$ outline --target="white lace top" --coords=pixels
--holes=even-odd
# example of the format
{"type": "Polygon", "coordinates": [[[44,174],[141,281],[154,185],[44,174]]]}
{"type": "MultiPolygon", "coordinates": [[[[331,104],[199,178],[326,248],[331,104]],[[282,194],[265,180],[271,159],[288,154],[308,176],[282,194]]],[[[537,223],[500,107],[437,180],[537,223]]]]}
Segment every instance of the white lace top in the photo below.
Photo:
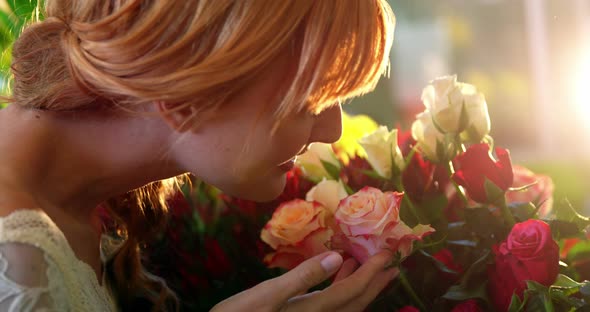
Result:
{"type": "MultiPolygon", "coordinates": [[[[64,235],[54,222],[43,211],[22,209],[14,211],[9,215],[0,219],[0,311],[36,311],[117,311],[113,296],[107,287],[103,275],[101,285],[97,280],[96,275],[91,267],[77,258],[67,241],[64,235]]],[[[101,254],[103,262],[112,254],[114,244],[106,244],[104,234],[101,244],[101,254]]]]}

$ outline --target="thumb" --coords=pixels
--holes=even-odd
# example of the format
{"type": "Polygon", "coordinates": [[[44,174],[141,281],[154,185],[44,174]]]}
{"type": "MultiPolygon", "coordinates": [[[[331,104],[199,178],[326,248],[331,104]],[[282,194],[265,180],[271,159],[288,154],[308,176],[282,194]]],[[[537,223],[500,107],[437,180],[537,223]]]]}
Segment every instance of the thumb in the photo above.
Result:
{"type": "Polygon", "coordinates": [[[343,259],[341,255],[335,252],[327,252],[311,258],[305,261],[290,271],[274,279],[272,285],[278,293],[276,297],[280,302],[284,302],[297,295],[306,292],[310,288],[322,282],[327,279],[337,271],[343,263],[343,259]]]}

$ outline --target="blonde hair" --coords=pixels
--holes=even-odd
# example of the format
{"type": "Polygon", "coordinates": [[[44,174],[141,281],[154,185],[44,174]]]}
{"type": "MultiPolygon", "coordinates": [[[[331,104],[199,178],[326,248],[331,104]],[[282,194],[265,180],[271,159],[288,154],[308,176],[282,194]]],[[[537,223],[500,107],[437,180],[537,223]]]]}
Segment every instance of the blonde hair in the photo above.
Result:
{"type": "MultiPolygon", "coordinates": [[[[385,0],[195,0],[173,1],[139,0],[46,0],[46,20],[29,26],[14,45],[12,70],[14,77],[12,102],[27,108],[56,111],[99,109],[112,109],[116,111],[133,111],[142,104],[163,101],[179,110],[190,107],[197,116],[207,116],[245,87],[260,70],[282,51],[297,41],[296,73],[279,106],[273,108],[278,122],[291,113],[305,109],[315,113],[337,102],[372,90],[389,65],[389,52],[393,38],[394,16],[385,0]]],[[[165,217],[165,205],[156,201],[146,206],[127,198],[124,205],[129,211],[114,210],[128,226],[129,239],[125,250],[136,250],[145,229],[128,225],[151,221],[146,216],[155,216],[153,222],[165,217]]],[[[118,259],[132,267],[133,276],[124,276],[122,266],[114,282],[120,292],[120,302],[127,302],[135,293],[151,294],[154,287],[146,279],[139,260],[139,252],[127,252],[118,259]]],[[[136,199],[153,199],[165,189],[153,185],[133,193],[136,199]]],[[[149,295],[153,302],[162,302],[160,297],[149,295]]],[[[112,205],[121,205],[121,201],[111,200],[112,205]]],[[[167,288],[163,287],[159,291],[166,294],[167,288]]]]}

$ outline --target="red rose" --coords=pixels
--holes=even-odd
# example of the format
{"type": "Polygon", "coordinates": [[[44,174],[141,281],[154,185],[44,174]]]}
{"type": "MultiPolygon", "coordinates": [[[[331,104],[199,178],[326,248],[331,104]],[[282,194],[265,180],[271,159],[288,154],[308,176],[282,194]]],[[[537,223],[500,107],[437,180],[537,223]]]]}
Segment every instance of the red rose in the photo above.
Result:
{"type": "Polygon", "coordinates": [[[461,265],[455,262],[453,255],[449,249],[442,249],[432,256],[437,260],[444,264],[447,268],[454,271],[459,274],[455,274],[443,272],[444,278],[450,280],[456,280],[462,272],[463,274],[463,269],[461,265]]]}
{"type": "Polygon", "coordinates": [[[225,276],[232,271],[232,265],[230,261],[228,256],[219,244],[217,240],[209,238],[205,240],[204,245],[206,255],[204,265],[208,273],[212,276],[216,278],[220,278],[225,276]]]}
{"type": "Polygon", "coordinates": [[[360,157],[354,157],[350,159],[348,164],[343,167],[340,178],[344,183],[354,190],[359,190],[366,186],[378,188],[384,183],[378,179],[373,178],[364,173],[363,171],[370,171],[372,168],[368,161],[364,158],[360,157]]]}
{"type": "Polygon", "coordinates": [[[406,306],[402,307],[402,308],[397,311],[399,312],[420,312],[420,310],[415,307],[411,306],[406,306]]]}
{"type": "Polygon", "coordinates": [[[192,213],[193,209],[181,191],[177,191],[174,195],[169,198],[167,202],[170,212],[174,218],[182,218],[192,213]]]}
{"type": "Polygon", "coordinates": [[[559,271],[559,247],[552,237],[550,228],[548,224],[539,220],[532,219],[515,225],[504,242],[492,248],[495,255],[495,263],[488,268],[488,291],[496,308],[501,311],[506,311],[510,303],[513,292],[522,297],[523,292],[526,288],[526,280],[532,280],[546,286],[551,285],[555,280],[559,271]]]}
{"type": "Polygon", "coordinates": [[[455,162],[457,169],[453,177],[454,180],[465,188],[468,194],[474,201],[482,203],[489,203],[495,200],[495,198],[488,198],[485,189],[485,182],[486,178],[504,192],[513,185],[513,172],[509,152],[501,148],[496,148],[495,152],[499,160],[494,160],[486,143],[470,146],[467,151],[456,157],[455,162]]]}
{"type": "Polygon", "coordinates": [[[475,299],[471,299],[460,303],[454,307],[451,311],[452,312],[479,312],[483,311],[479,306],[476,300],[475,299]]]}

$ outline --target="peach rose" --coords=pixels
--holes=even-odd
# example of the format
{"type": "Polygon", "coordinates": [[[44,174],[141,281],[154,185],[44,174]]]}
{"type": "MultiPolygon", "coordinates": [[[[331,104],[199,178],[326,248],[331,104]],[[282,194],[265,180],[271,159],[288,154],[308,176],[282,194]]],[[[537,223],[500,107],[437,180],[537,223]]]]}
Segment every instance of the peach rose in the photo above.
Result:
{"type": "Polygon", "coordinates": [[[275,252],[270,254],[265,257],[265,262],[270,267],[283,267],[289,269],[293,268],[304,260],[328,250],[325,245],[332,235],[332,231],[326,224],[326,208],[316,202],[308,202],[300,199],[296,199],[291,201],[283,203],[276,209],[270,221],[266,224],[261,233],[261,239],[273,248],[275,252]]]}
{"type": "Polygon", "coordinates": [[[363,189],[341,201],[336,211],[335,216],[336,221],[342,232],[348,236],[369,235],[379,235],[384,231],[385,227],[391,223],[396,223],[400,221],[399,216],[400,205],[403,194],[396,192],[389,192],[383,193],[380,189],[369,187],[364,187],[363,189]]]}
{"type": "Polygon", "coordinates": [[[418,225],[412,229],[399,219],[399,210],[403,194],[395,192],[382,192],[377,188],[366,187],[341,201],[335,214],[335,219],[339,232],[333,235],[331,242],[332,249],[340,249],[348,253],[361,263],[365,262],[368,258],[383,249],[388,249],[394,252],[399,252],[401,256],[405,257],[411,253],[413,242],[421,239],[426,235],[435,231],[428,225],[418,225]]]}
{"type": "Polygon", "coordinates": [[[541,206],[538,213],[541,218],[545,218],[551,213],[553,204],[553,199],[554,185],[552,180],[549,176],[537,174],[522,166],[513,165],[514,182],[513,182],[512,187],[520,187],[537,182],[525,190],[519,191],[513,191],[507,192],[506,197],[507,203],[522,202],[532,202],[536,204],[541,204],[541,206]]]}

